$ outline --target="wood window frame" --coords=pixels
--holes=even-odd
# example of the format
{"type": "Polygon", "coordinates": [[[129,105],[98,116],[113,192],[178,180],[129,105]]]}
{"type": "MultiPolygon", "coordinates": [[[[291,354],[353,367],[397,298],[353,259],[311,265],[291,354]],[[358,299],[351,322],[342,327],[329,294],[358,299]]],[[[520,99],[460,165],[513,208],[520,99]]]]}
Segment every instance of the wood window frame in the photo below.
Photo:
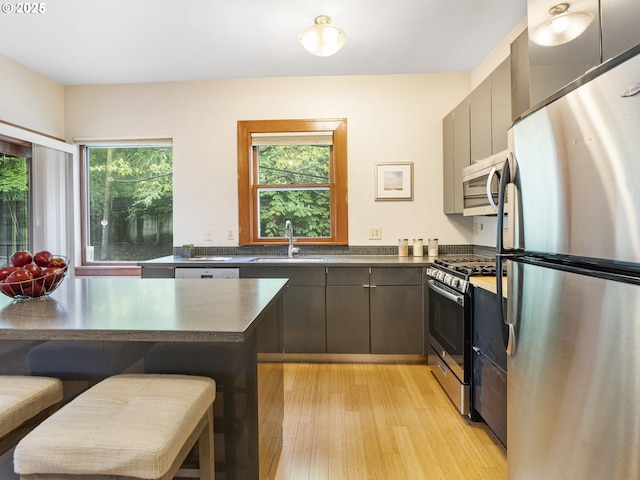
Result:
{"type": "Polygon", "coordinates": [[[348,183],[347,160],[347,119],[266,120],[238,121],[237,126],[238,158],[238,193],[239,245],[263,245],[286,244],[285,239],[275,238],[260,238],[257,205],[257,170],[254,166],[252,143],[252,133],[296,133],[333,132],[333,142],[330,171],[331,207],[331,237],[305,240],[303,237],[295,242],[300,245],[348,245],[348,213],[347,190],[348,183]]]}

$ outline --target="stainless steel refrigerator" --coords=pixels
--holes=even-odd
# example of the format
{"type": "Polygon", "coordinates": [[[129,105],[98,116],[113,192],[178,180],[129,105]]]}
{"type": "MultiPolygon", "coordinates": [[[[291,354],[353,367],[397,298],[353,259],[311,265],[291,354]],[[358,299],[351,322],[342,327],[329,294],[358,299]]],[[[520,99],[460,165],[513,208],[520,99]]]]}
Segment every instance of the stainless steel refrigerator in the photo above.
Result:
{"type": "Polygon", "coordinates": [[[502,170],[498,238],[498,262],[506,262],[508,274],[508,304],[505,319],[511,333],[508,342],[508,479],[513,480],[621,480],[640,479],[640,47],[584,76],[578,87],[520,120],[513,127],[513,154],[502,170]],[[502,221],[506,196],[511,212],[507,216],[508,228],[513,234],[513,250],[505,247],[502,221]]]}

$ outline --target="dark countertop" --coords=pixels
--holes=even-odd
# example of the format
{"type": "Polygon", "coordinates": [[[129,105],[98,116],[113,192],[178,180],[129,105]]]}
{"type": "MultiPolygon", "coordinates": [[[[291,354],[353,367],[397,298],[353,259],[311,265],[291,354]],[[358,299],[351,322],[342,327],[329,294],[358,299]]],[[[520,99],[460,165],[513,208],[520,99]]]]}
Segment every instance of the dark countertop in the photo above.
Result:
{"type": "Polygon", "coordinates": [[[339,266],[351,265],[402,266],[424,266],[432,262],[437,257],[416,257],[412,256],[402,257],[395,255],[301,255],[291,258],[280,256],[252,256],[248,257],[236,256],[204,257],[188,258],[177,256],[168,256],[137,263],[143,267],[200,267],[204,268],[219,267],[235,267],[251,265],[256,266],[339,266]]]}
{"type": "Polygon", "coordinates": [[[183,279],[97,278],[67,278],[49,297],[16,302],[0,293],[0,338],[10,340],[120,340],[143,341],[241,342],[246,340],[259,322],[261,313],[284,291],[287,279],[215,279],[205,282],[183,279]]]}

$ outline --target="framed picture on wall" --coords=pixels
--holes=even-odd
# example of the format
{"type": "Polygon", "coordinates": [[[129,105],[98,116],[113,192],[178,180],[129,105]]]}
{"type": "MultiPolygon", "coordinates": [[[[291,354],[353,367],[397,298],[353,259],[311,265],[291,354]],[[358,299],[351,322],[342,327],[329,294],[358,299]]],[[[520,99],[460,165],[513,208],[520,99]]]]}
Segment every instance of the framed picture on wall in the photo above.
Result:
{"type": "Polygon", "coordinates": [[[394,163],[375,163],[375,201],[394,200],[413,200],[413,162],[398,162],[394,163]]]}

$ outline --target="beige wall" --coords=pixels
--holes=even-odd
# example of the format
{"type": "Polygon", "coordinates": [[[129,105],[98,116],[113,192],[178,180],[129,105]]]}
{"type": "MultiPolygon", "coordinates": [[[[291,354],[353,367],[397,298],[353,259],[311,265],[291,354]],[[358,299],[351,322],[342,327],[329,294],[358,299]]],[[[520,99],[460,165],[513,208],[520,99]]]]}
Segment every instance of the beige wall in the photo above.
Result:
{"type": "Polygon", "coordinates": [[[193,243],[197,245],[236,245],[238,240],[228,240],[227,233],[231,229],[237,239],[236,120],[322,118],[345,117],[348,121],[349,185],[349,229],[351,245],[396,245],[398,237],[439,237],[441,244],[471,243],[473,219],[442,215],[442,118],[470,92],[470,74],[453,74],[280,78],[107,86],[65,87],[65,131],[67,140],[98,137],[107,139],[168,136],[174,140],[174,244],[193,243]],[[374,202],[374,162],[414,161],[414,201],[374,202]],[[368,226],[382,226],[383,241],[368,241],[368,226]],[[204,242],[205,228],[214,229],[214,242],[204,242]]]}
{"type": "Polygon", "coordinates": [[[0,120],[28,129],[59,138],[64,138],[64,93],[63,86],[43,76],[0,54],[0,116],[0,120]]]}

